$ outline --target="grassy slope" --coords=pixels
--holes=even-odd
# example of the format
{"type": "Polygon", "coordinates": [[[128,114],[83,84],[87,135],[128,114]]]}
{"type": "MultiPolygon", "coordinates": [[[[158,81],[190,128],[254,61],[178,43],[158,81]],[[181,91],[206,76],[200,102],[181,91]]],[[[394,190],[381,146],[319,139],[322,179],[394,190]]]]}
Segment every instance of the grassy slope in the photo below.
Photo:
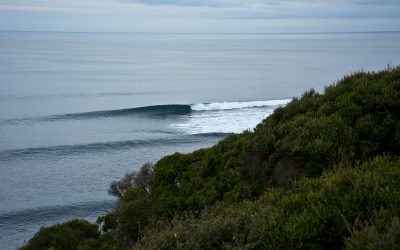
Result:
{"type": "MultiPolygon", "coordinates": [[[[341,248],[358,249],[369,243],[371,248],[400,246],[400,223],[398,218],[400,205],[400,163],[398,158],[400,150],[400,67],[373,73],[356,73],[326,88],[322,95],[311,90],[282,108],[278,108],[273,114],[258,125],[255,131],[229,136],[213,147],[199,150],[189,154],[175,154],[162,158],[153,166],[148,164],[140,170],[111,185],[111,193],[120,197],[120,202],[115,211],[99,219],[102,224],[103,234],[80,239],[79,243],[69,247],[76,248],[80,244],[82,248],[132,248],[159,249],[182,248],[270,249],[313,248],[341,248]]],[[[45,248],[59,244],[54,235],[67,228],[72,228],[68,223],[41,230],[24,249],[45,248]]],[[[75,237],[82,235],[82,230],[76,230],[75,237]]]]}

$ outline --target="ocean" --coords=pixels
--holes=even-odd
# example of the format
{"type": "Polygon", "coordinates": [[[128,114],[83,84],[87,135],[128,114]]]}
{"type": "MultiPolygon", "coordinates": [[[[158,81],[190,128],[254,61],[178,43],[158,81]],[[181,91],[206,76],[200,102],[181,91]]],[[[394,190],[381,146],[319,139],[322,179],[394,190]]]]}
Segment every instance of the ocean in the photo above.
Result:
{"type": "Polygon", "coordinates": [[[400,32],[376,33],[310,34],[159,34],[15,32],[0,32],[0,249],[15,249],[31,237],[40,227],[74,218],[82,218],[94,221],[96,217],[110,211],[117,201],[107,193],[108,184],[147,162],[153,162],[165,155],[177,152],[188,152],[215,144],[228,134],[252,129],[275,109],[311,88],[321,92],[328,85],[353,72],[376,70],[400,64],[400,32]]]}

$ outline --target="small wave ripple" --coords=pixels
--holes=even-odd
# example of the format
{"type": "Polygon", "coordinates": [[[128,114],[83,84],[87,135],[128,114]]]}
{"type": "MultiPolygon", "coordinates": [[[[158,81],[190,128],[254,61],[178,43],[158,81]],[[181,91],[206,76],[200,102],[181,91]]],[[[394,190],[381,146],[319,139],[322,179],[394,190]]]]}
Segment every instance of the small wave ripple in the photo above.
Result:
{"type": "Polygon", "coordinates": [[[85,217],[92,216],[93,213],[98,214],[102,214],[112,210],[116,204],[116,200],[109,200],[107,201],[103,201],[85,202],[72,204],[52,206],[40,207],[36,208],[19,210],[0,214],[0,229],[3,229],[3,227],[11,226],[11,224],[16,224],[20,223],[24,225],[28,223],[33,224],[40,222],[46,224],[50,222],[57,221],[64,219],[68,219],[72,217],[80,218],[85,217]]]}
{"type": "Polygon", "coordinates": [[[116,150],[121,150],[139,147],[160,147],[181,144],[190,144],[203,141],[206,138],[221,138],[227,134],[225,133],[196,133],[198,134],[186,135],[178,135],[173,137],[143,140],[137,140],[115,141],[84,144],[72,145],[61,145],[46,147],[35,147],[31,148],[15,149],[0,151],[0,157],[1,161],[13,160],[14,158],[33,157],[38,158],[43,157],[47,158],[48,155],[57,156],[63,156],[101,152],[108,152],[116,150]]]}

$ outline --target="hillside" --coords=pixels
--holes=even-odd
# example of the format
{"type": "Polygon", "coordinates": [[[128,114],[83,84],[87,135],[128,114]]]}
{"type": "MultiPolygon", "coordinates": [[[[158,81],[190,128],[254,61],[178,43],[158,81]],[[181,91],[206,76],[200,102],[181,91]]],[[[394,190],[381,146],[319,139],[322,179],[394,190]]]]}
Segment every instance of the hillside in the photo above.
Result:
{"type": "Polygon", "coordinates": [[[213,147],[186,154],[177,153],[164,157],[154,164],[145,163],[139,171],[126,175],[121,181],[112,183],[109,192],[120,199],[115,211],[97,219],[102,232],[98,231],[98,225],[76,220],[41,229],[22,249],[213,249],[391,249],[400,249],[400,66],[378,72],[359,72],[343,78],[335,84],[328,86],[322,94],[310,90],[284,107],[276,109],[274,113],[257,126],[253,132],[248,131],[238,135],[232,134],[213,147]]]}

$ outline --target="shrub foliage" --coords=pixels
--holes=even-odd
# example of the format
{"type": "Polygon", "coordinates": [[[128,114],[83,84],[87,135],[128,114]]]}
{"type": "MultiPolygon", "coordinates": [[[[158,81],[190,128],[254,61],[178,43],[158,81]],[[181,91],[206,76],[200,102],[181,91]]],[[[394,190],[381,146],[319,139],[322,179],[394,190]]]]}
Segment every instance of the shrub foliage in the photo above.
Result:
{"type": "Polygon", "coordinates": [[[310,90],[283,107],[278,108],[252,131],[230,135],[211,148],[201,149],[188,154],[177,153],[164,157],[154,164],[147,163],[140,169],[111,184],[109,193],[119,198],[119,202],[114,211],[98,219],[101,231],[97,231],[96,225],[84,224],[95,229],[92,234],[79,229],[82,222],[73,221],[40,230],[22,249],[97,249],[101,248],[128,249],[340,249],[400,249],[400,222],[400,66],[377,72],[361,72],[345,77],[335,84],[326,87],[323,94],[310,90]]]}

